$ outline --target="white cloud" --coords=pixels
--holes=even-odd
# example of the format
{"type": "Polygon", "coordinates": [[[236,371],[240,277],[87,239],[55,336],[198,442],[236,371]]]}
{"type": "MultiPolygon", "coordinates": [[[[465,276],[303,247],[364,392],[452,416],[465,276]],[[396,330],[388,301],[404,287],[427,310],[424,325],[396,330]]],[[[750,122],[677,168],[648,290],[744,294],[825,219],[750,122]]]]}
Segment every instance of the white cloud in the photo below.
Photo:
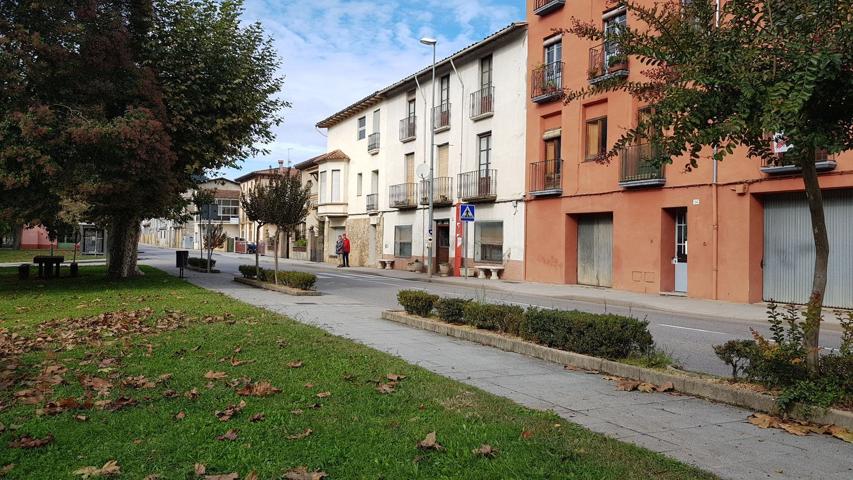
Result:
{"type": "MultiPolygon", "coordinates": [[[[498,0],[426,0],[418,2],[391,2],[356,0],[323,0],[303,1],[246,0],[246,22],[260,21],[274,42],[282,61],[281,74],[286,76],[282,96],[293,105],[284,112],[284,122],[276,130],[276,141],[263,147],[271,151],[269,155],[244,162],[242,171],[277,165],[278,159],[286,159],[289,147],[291,159],[294,163],[325,151],[326,138],[313,127],[320,120],[361,98],[426,66],[431,62],[431,50],[418,43],[420,36],[431,35],[439,39],[438,54],[440,58],[468,45],[512,22],[523,19],[523,4],[498,0]]],[[[236,176],[237,172],[229,169],[226,174],[236,176]]]]}

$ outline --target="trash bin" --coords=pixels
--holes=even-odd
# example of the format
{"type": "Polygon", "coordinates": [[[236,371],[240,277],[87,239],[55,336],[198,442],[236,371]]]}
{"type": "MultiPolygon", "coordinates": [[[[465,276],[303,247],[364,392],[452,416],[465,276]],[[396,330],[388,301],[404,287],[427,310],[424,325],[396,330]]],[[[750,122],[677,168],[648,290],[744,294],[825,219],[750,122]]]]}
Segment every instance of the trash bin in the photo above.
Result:
{"type": "Polygon", "coordinates": [[[185,268],[187,264],[189,256],[189,251],[185,250],[177,250],[176,253],[176,268],[185,268]]]}

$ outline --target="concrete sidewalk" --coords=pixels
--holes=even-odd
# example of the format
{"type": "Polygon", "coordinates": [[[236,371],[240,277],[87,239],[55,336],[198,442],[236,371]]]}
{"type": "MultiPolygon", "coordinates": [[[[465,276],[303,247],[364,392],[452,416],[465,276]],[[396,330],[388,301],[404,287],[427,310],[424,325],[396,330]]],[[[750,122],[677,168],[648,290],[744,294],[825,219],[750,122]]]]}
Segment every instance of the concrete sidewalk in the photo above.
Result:
{"type": "MultiPolygon", "coordinates": [[[[327,293],[319,297],[293,297],[236,283],[232,278],[236,271],[235,261],[222,262],[222,274],[201,274],[190,272],[187,280],[198,285],[283,314],[401,358],[437,373],[510,399],[531,408],[552,410],[565,419],[620,440],[645,447],[712,472],[724,478],[743,480],[760,478],[848,480],[853,477],[853,446],[828,436],[796,437],[778,430],[763,430],[745,422],[751,412],[690,397],[667,394],[616,391],[614,384],[597,375],[565,370],[559,365],[415,329],[380,319],[381,307],[367,304],[345,292],[327,293]]],[[[176,274],[173,263],[162,257],[148,260],[148,264],[176,274]]]]}

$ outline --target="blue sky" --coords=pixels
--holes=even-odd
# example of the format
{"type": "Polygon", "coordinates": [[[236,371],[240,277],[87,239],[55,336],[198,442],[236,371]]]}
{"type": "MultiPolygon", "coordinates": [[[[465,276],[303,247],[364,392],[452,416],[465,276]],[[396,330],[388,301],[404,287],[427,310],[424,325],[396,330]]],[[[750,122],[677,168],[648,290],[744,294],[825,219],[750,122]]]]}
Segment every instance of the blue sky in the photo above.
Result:
{"type": "Polygon", "coordinates": [[[313,127],[320,120],[378,89],[388,85],[430,64],[431,50],[417,41],[423,36],[433,36],[438,39],[437,56],[441,58],[466,46],[513,22],[524,19],[525,0],[431,0],[409,1],[325,0],[246,0],[245,21],[260,21],[273,40],[282,60],[281,73],[285,78],[282,97],[291,102],[292,108],[284,110],[284,121],[275,131],[277,140],[265,146],[271,154],[244,162],[241,170],[231,169],[221,172],[231,178],[252,170],[276,166],[279,159],[288,160],[288,149],[293,164],[326,151],[326,138],[313,127]]]}

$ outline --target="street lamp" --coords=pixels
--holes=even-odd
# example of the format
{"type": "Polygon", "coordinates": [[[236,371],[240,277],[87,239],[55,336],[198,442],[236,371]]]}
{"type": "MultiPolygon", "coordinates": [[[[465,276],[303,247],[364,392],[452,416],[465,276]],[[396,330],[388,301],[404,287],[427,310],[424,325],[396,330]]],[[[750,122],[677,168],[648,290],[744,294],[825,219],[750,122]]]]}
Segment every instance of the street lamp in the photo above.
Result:
{"type": "Polygon", "coordinates": [[[437,40],[429,37],[424,37],[420,39],[420,43],[432,47],[433,52],[431,110],[429,113],[431,118],[431,130],[430,161],[428,191],[428,251],[427,265],[428,277],[432,278],[433,268],[432,262],[433,256],[433,238],[434,206],[434,162],[435,140],[435,95],[436,87],[435,83],[436,63],[436,48],[437,40]]]}

